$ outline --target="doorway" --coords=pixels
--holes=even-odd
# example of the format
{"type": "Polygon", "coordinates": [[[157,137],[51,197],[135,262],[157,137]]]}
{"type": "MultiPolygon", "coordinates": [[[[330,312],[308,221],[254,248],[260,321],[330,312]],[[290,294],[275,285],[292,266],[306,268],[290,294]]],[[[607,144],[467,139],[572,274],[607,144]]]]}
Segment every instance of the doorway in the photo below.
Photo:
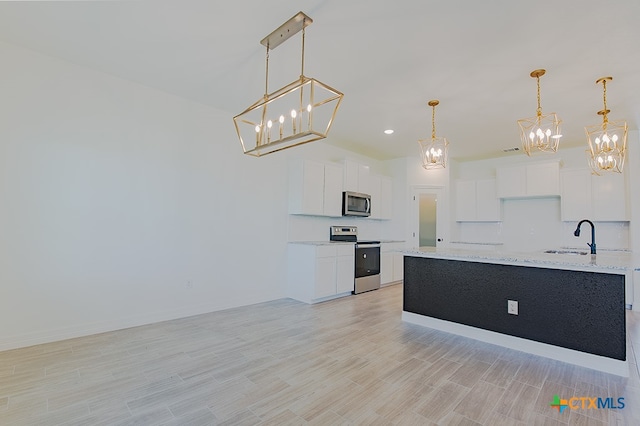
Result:
{"type": "Polygon", "coordinates": [[[446,217],[444,213],[445,202],[442,187],[414,187],[412,192],[412,205],[413,215],[411,235],[412,243],[413,247],[439,247],[444,241],[444,231],[445,227],[443,222],[446,217]],[[437,220],[440,216],[441,220],[437,220]]]}

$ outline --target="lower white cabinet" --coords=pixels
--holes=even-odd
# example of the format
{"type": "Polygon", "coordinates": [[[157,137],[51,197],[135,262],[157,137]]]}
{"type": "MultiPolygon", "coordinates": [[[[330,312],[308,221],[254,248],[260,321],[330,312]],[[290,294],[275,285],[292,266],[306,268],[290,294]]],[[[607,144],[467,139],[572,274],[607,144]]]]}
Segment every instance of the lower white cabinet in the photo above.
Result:
{"type": "Polygon", "coordinates": [[[337,243],[325,244],[291,243],[288,246],[287,285],[287,295],[292,298],[307,303],[314,303],[330,299],[337,296],[350,294],[354,287],[354,277],[355,249],[353,244],[345,244],[337,243]]]}
{"type": "Polygon", "coordinates": [[[395,282],[403,280],[403,254],[399,251],[404,247],[404,243],[382,243],[381,248],[380,271],[381,285],[389,284],[395,282]]]}

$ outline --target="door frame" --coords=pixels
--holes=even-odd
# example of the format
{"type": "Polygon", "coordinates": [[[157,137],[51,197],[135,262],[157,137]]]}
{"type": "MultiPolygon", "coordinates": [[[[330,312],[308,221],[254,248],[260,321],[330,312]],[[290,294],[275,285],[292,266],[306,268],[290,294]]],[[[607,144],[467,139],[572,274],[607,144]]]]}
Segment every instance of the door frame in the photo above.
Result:
{"type": "Polygon", "coordinates": [[[410,216],[408,233],[408,237],[411,247],[418,247],[419,243],[419,204],[418,200],[420,194],[434,194],[436,198],[436,247],[446,247],[449,241],[448,234],[449,225],[448,220],[448,195],[445,186],[423,185],[412,185],[410,193],[410,216]]]}

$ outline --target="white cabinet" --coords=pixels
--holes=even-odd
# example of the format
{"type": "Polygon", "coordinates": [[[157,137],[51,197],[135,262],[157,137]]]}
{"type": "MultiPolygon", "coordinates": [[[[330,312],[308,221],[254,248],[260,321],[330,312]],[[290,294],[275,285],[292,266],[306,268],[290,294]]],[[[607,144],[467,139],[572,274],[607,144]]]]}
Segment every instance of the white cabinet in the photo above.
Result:
{"type": "Polygon", "coordinates": [[[455,186],[455,203],[456,221],[475,221],[476,217],[476,182],[472,180],[467,181],[456,181],[455,186]]]}
{"type": "Polygon", "coordinates": [[[337,217],[342,215],[343,168],[339,165],[325,164],[324,167],[324,192],[323,215],[328,216],[337,217]]]}
{"type": "Polygon", "coordinates": [[[404,243],[381,243],[381,252],[380,271],[381,285],[389,284],[403,280],[403,254],[399,251],[404,247],[404,243]]]}
{"type": "Polygon", "coordinates": [[[594,175],[587,169],[571,169],[562,171],[561,194],[561,217],[563,221],[577,221],[583,219],[589,219],[595,221],[628,221],[629,217],[627,205],[625,178],[623,174],[612,173],[600,176],[594,175]]]}
{"type": "Polygon", "coordinates": [[[371,219],[391,219],[392,215],[392,181],[390,178],[371,173],[369,166],[350,160],[344,160],[343,187],[345,191],[357,192],[367,194],[371,196],[371,219]]]}
{"type": "Polygon", "coordinates": [[[592,217],[591,202],[591,174],[589,170],[584,169],[576,169],[574,170],[563,170],[561,177],[561,219],[564,221],[575,221],[592,217]]]}
{"type": "Polygon", "coordinates": [[[354,247],[348,245],[342,247],[337,251],[336,262],[336,294],[350,293],[354,290],[355,278],[355,251],[354,247]]]}
{"type": "Polygon", "coordinates": [[[375,203],[379,205],[379,219],[391,219],[393,212],[393,204],[392,179],[387,177],[380,177],[380,194],[379,203],[375,203]]]}
{"type": "Polygon", "coordinates": [[[344,160],[344,177],[343,186],[345,191],[360,192],[370,194],[366,191],[369,189],[369,166],[364,165],[351,160],[344,160]]]}
{"type": "Polygon", "coordinates": [[[456,215],[456,221],[468,221],[487,222],[500,221],[500,201],[497,196],[496,183],[496,179],[484,179],[482,180],[465,180],[457,181],[455,185],[456,192],[455,197],[456,203],[455,207],[456,215]]]}
{"type": "Polygon", "coordinates": [[[558,161],[550,162],[526,164],[496,168],[497,180],[497,194],[499,198],[511,198],[534,197],[556,196],[560,195],[560,182],[559,173],[560,165],[558,161]]]}
{"type": "Polygon", "coordinates": [[[560,166],[559,162],[552,162],[548,163],[528,164],[525,169],[526,173],[526,195],[534,197],[539,196],[553,196],[560,195],[560,185],[559,172],[560,166]]]}
{"type": "Polygon", "coordinates": [[[500,198],[522,197],[526,195],[526,172],[524,167],[512,167],[501,167],[496,169],[497,185],[497,193],[500,198]]]}
{"type": "Polygon", "coordinates": [[[353,244],[340,244],[336,243],[319,245],[299,243],[290,243],[288,247],[287,284],[287,296],[308,303],[314,303],[350,293],[354,287],[354,276],[355,250],[353,244]]]}
{"type": "Polygon", "coordinates": [[[594,220],[601,221],[625,221],[629,220],[629,214],[627,204],[625,178],[624,174],[614,173],[610,173],[599,176],[592,174],[591,181],[592,209],[594,220]]]}
{"type": "Polygon", "coordinates": [[[342,184],[343,180],[343,169],[340,165],[322,163],[309,160],[293,160],[289,166],[289,214],[297,214],[341,217],[342,184]]]}

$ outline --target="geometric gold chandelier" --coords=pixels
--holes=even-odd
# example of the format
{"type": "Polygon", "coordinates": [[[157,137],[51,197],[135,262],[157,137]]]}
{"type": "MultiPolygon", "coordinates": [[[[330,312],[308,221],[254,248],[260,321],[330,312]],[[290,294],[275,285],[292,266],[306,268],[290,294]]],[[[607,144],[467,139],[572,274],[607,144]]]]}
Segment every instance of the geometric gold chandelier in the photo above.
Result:
{"type": "Polygon", "coordinates": [[[448,155],[448,146],[449,144],[446,138],[442,137],[436,137],[435,118],[435,107],[439,104],[439,100],[432,100],[427,103],[432,107],[432,131],[431,138],[418,140],[420,148],[422,164],[423,168],[428,170],[442,168],[446,168],[446,164],[448,155]]]}
{"type": "Polygon", "coordinates": [[[603,116],[603,122],[599,125],[589,126],[585,127],[589,146],[587,153],[588,162],[593,173],[597,175],[608,172],[613,172],[622,173],[626,154],[627,130],[627,123],[623,121],[610,122],[607,116],[610,111],[607,107],[606,100],[606,85],[608,81],[612,81],[612,77],[602,77],[596,81],[596,84],[603,83],[603,98],[604,108],[596,114],[603,116]]]}
{"type": "Polygon", "coordinates": [[[517,121],[520,129],[521,140],[525,153],[530,156],[534,151],[551,152],[556,152],[562,135],[560,129],[561,121],[554,112],[543,116],[542,112],[540,98],[540,77],[544,75],[546,71],[543,69],[538,69],[531,72],[530,76],[537,79],[537,113],[535,117],[521,119],[517,121]]]}
{"type": "Polygon", "coordinates": [[[304,56],[305,28],[313,22],[305,13],[299,12],[263,39],[260,43],[266,47],[266,60],[265,91],[264,96],[233,119],[237,133],[245,154],[256,156],[260,156],[317,140],[326,138],[343,97],[342,93],[315,79],[304,76],[304,56]],[[300,31],[302,31],[302,53],[300,78],[272,93],[268,93],[269,52],[300,31]]]}

